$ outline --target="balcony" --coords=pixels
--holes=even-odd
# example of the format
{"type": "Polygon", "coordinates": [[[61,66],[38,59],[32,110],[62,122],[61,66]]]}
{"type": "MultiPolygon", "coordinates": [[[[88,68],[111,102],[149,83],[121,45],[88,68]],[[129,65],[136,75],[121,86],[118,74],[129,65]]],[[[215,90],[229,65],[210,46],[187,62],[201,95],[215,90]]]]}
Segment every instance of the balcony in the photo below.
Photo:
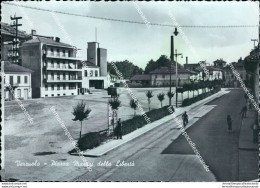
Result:
{"type": "Polygon", "coordinates": [[[75,57],[71,57],[67,56],[66,55],[62,53],[58,53],[54,54],[54,52],[49,52],[46,54],[46,58],[60,59],[73,60],[80,60],[75,57]]]}
{"type": "Polygon", "coordinates": [[[77,77],[79,78],[71,79],[73,78],[69,79],[65,79],[67,80],[61,79],[57,80],[59,79],[52,79],[48,78],[47,80],[45,77],[44,82],[47,83],[73,83],[82,82],[82,77],[77,77]]]}
{"type": "Polygon", "coordinates": [[[53,71],[69,71],[76,72],[80,72],[83,70],[81,69],[73,68],[69,68],[69,66],[65,66],[61,65],[63,66],[52,66],[54,67],[50,66],[44,66],[44,70],[53,71]]]}

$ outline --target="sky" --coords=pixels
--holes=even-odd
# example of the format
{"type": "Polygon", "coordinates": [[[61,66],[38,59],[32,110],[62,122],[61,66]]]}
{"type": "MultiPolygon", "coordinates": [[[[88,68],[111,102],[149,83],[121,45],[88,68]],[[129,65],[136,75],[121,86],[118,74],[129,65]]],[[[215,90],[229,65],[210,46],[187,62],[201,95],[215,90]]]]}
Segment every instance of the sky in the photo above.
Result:
{"type": "MultiPolygon", "coordinates": [[[[129,60],[143,69],[150,59],[156,60],[162,55],[170,56],[170,37],[173,33],[175,27],[167,27],[126,23],[109,21],[55,13],[55,15],[50,12],[43,11],[14,6],[2,3],[2,22],[11,23],[10,16],[23,16],[21,29],[29,34],[33,28],[39,35],[60,37],[62,42],[74,45],[80,49],[78,56],[82,59],[86,59],[87,53],[87,42],[91,42],[95,41],[95,28],[97,28],[97,40],[100,44],[100,48],[106,48],[108,53],[108,61],[118,61],[129,60]]],[[[259,6],[257,2],[148,2],[108,2],[66,2],[52,1],[50,2],[19,2],[19,4],[34,7],[84,15],[134,21],[156,23],[174,25],[173,17],[179,25],[259,25],[259,6]]],[[[187,55],[189,63],[195,63],[206,60],[207,63],[211,63],[215,60],[221,58],[229,63],[235,61],[248,55],[253,47],[253,43],[250,39],[258,39],[258,27],[228,28],[191,28],[181,27],[182,34],[179,33],[174,39],[174,46],[178,53],[182,53],[184,58],[178,57],[178,62],[184,65],[187,55]]]]}

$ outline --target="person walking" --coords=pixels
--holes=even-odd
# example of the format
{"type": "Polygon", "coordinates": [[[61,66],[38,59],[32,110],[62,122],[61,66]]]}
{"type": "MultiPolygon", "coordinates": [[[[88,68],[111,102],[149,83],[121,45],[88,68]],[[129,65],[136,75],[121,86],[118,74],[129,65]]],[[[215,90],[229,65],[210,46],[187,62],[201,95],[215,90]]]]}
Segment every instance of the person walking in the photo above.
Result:
{"type": "Polygon", "coordinates": [[[232,121],[233,121],[230,115],[227,115],[227,120],[228,128],[228,132],[231,132],[232,130],[232,121]]]}
{"type": "Polygon", "coordinates": [[[247,110],[247,106],[245,105],[241,110],[240,115],[241,113],[241,117],[243,120],[246,116],[247,110]]]}
{"type": "Polygon", "coordinates": [[[188,116],[186,110],[182,116],[183,121],[183,125],[185,128],[188,123],[188,116]]]}
{"type": "Polygon", "coordinates": [[[259,129],[258,121],[256,120],[255,119],[255,123],[250,126],[252,127],[250,127],[253,131],[253,143],[256,144],[258,143],[258,139],[259,129]]]}
{"type": "Polygon", "coordinates": [[[122,139],[122,125],[120,117],[117,123],[116,132],[116,136],[118,140],[119,138],[122,139]]]}

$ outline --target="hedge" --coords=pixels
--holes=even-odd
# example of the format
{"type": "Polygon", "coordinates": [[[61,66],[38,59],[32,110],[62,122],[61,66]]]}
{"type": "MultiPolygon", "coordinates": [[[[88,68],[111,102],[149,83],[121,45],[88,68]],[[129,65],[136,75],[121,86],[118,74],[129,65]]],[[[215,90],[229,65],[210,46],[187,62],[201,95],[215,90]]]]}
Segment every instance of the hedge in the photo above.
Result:
{"type": "Polygon", "coordinates": [[[188,106],[194,103],[206,98],[207,97],[208,97],[220,91],[220,87],[214,87],[214,89],[206,93],[201,94],[193,98],[185,99],[184,99],[182,103],[182,107],[188,106]]]}
{"type": "MultiPolygon", "coordinates": [[[[147,124],[146,120],[145,120],[144,116],[139,115],[134,117],[133,118],[122,122],[122,134],[125,135],[134,131],[137,129],[142,127],[147,124]]],[[[158,109],[154,109],[146,113],[147,117],[149,117],[150,121],[153,122],[162,118],[168,115],[170,115],[170,113],[168,109],[169,106],[165,106],[163,107],[158,109]]],[[[174,112],[174,109],[173,110],[174,112]]]]}
{"type": "MultiPolygon", "coordinates": [[[[79,139],[77,143],[78,147],[81,151],[89,149],[92,149],[99,146],[102,142],[106,141],[108,137],[106,132],[100,133],[102,132],[90,132],[86,134],[85,134],[79,139]]],[[[74,149],[70,151],[68,152],[71,153],[78,152],[74,149]]]]}

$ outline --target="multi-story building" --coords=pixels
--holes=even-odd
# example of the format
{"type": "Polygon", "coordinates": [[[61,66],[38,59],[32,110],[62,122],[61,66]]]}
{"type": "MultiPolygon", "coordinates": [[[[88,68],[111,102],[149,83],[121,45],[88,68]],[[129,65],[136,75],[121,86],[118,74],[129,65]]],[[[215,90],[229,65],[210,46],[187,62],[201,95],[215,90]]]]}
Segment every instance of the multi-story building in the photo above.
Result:
{"type": "Polygon", "coordinates": [[[21,60],[20,56],[19,47],[21,46],[22,42],[32,39],[32,36],[27,34],[23,31],[19,30],[17,30],[17,39],[19,43],[18,42],[17,47],[18,48],[16,51],[16,47],[12,44],[16,37],[16,29],[10,25],[6,23],[1,22],[1,60],[4,61],[9,61],[15,60],[12,58],[14,58],[18,61],[15,63],[21,65],[21,60]]]}
{"type": "Polygon", "coordinates": [[[32,98],[31,78],[31,74],[33,71],[27,68],[11,63],[7,61],[2,61],[1,64],[4,64],[4,71],[5,75],[4,84],[4,99],[7,100],[14,100],[15,98],[22,99],[28,99],[32,98]]]}
{"type": "Polygon", "coordinates": [[[32,77],[32,86],[33,98],[46,97],[60,96],[71,95],[75,95],[79,94],[82,82],[82,70],[79,65],[79,59],[76,58],[76,52],[75,47],[61,42],[59,38],[35,37],[35,38],[25,42],[21,45],[22,66],[26,67],[33,70],[32,77]]]}
{"type": "Polygon", "coordinates": [[[85,61],[81,63],[82,71],[82,87],[84,91],[85,91],[90,88],[101,89],[107,88],[108,86],[108,81],[109,77],[107,75],[107,49],[101,48],[99,48],[99,43],[95,42],[90,42],[88,43],[87,54],[87,61],[85,61]]]}

